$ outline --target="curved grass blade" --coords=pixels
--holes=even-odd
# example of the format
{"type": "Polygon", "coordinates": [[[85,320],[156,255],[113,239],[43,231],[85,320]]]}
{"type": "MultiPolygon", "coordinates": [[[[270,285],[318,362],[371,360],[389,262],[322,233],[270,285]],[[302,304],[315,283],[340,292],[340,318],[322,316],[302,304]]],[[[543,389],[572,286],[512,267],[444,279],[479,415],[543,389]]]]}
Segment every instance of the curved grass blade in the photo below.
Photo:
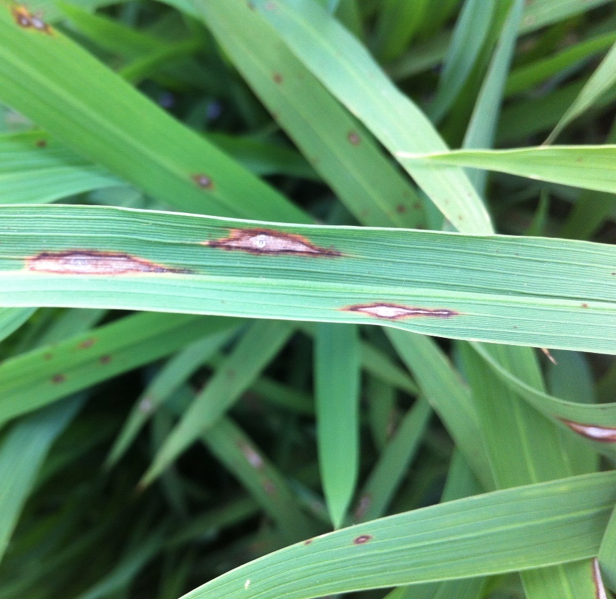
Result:
{"type": "Polygon", "coordinates": [[[612,47],[599,66],[593,73],[584,86],[575,100],[559,121],[545,143],[552,143],[559,134],[569,123],[580,115],[593,105],[603,94],[611,88],[616,81],[616,43],[612,47]]]}
{"type": "Polygon", "coordinates": [[[359,420],[360,364],[359,331],[355,325],[346,325],[320,324],[316,329],[315,346],[315,392],[317,419],[317,439],[320,469],[323,489],[329,512],[334,528],[340,528],[354,493],[359,470],[359,420]]]}
{"type": "Polygon", "coordinates": [[[417,154],[409,151],[401,153],[405,158],[423,163],[464,166],[489,170],[586,189],[616,193],[616,145],[603,145],[601,146],[548,146],[521,148],[509,150],[458,150],[445,153],[417,154]]]}
{"type": "Polygon", "coordinates": [[[411,148],[416,152],[446,151],[445,143],[425,116],[412,102],[395,87],[365,48],[332,17],[310,0],[252,0],[250,4],[275,28],[276,32],[298,57],[329,90],[337,98],[392,152],[430,198],[457,229],[469,233],[488,234],[493,231],[486,209],[463,171],[453,168],[436,173],[432,165],[417,165],[400,157],[398,153],[411,148]]]}
{"type": "Polygon", "coordinates": [[[282,221],[309,222],[308,217],[271,188],[249,173],[197,134],[184,127],[75,43],[44,22],[40,28],[19,26],[16,5],[3,0],[0,5],[0,100],[26,115],[67,146],[167,204],[190,212],[238,216],[250,216],[282,221]]]}
{"type": "Polygon", "coordinates": [[[15,331],[19,329],[30,317],[34,312],[36,308],[4,308],[0,310],[0,341],[4,340],[15,331]]]}
{"type": "Polygon", "coordinates": [[[253,599],[308,599],[329,594],[523,570],[592,557],[596,552],[616,498],[616,474],[612,472],[588,475],[500,491],[454,501],[350,527],[288,547],[227,573],[185,595],[182,599],[240,599],[249,595],[253,599]]]}
{"type": "Polygon", "coordinates": [[[609,353],[616,352],[616,273],[616,248],[608,245],[545,238],[487,237],[410,230],[273,224],[104,207],[51,205],[35,207],[0,207],[2,244],[0,248],[0,307],[40,306],[98,307],[216,314],[234,316],[383,325],[440,336],[609,353]]]}

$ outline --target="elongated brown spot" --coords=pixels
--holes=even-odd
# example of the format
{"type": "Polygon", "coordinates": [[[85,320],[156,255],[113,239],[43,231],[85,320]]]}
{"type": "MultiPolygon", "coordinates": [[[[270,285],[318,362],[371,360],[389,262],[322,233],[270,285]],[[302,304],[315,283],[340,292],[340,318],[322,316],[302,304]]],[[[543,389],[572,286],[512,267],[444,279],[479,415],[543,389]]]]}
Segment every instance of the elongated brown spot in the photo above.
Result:
{"type": "Polygon", "coordinates": [[[304,545],[308,545],[312,544],[312,543],[314,539],[308,539],[304,541],[304,545]]]}
{"type": "Polygon", "coordinates": [[[43,139],[41,139],[36,142],[36,146],[40,148],[45,148],[47,145],[47,141],[43,139]]]}
{"type": "Polygon", "coordinates": [[[256,469],[260,470],[265,466],[262,459],[258,452],[255,451],[251,446],[244,442],[240,442],[239,447],[241,451],[250,465],[256,469]]]}
{"type": "Polygon", "coordinates": [[[283,76],[279,73],[274,73],[273,75],[273,79],[276,84],[281,84],[283,81],[283,76]]]}
{"type": "Polygon", "coordinates": [[[17,5],[12,8],[12,14],[15,21],[19,26],[25,29],[33,29],[44,33],[48,35],[52,35],[52,28],[37,15],[30,12],[26,7],[17,5]]]}
{"type": "Polygon", "coordinates": [[[592,564],[593,574],[593,579],[595,587],[595,595],[596,599],[608,599],[607,593],[602,577],[599,565],[597,558],[593,558],[592,564]]]}
{"type": "Polygon", "coordinates": [[[65,375],[61,374],[57,373],[59,374],[55,374],[52,378],[52,383],[57,384],[59,384],[65,382],[66,378],[65,375]]]}
{"type": "Polygon", "coordinates": [[[360,535],[354,539],[353,543],[357,545],[360,544],[364,544],[371,540],[373,537],[370,535],[360,535]]]}
{"type": "Polygon", "coordinates": [[[101,364],[108,364],[110,361],[111,363],[112,358],[110,355],[102,355],[99,360],[101,364]]]}
{"type": "Polygon", "coordinates": [[[232,229],[227,238],[208,241],[201,243],[204,245],[229,250],[240,250],[255,254],[279,254],[321,256],[341,256],[337,251],[316,246],[307,239],[299,235],[264,229],[232,229]]]}
{"type": "Polygon", "coordinates": [[[59,274],[88,275],[117,275],[141,273],[184,273],[189,271],[178,269],[172,269],[144,259],[134,257],[128,254],[90,250],[73,250],[75,251],[43,252],[27,260],[27,267],[28,271],[59,274]]]}
{"type": "Polygon", "coordinates": [[[85,349],[89,348],[95,344],[96,343],[96,339],[92,338],[88,338],[83,341],[78,345],[79,349],[85,349]]]}
{"type": "Polygon", "coordinates": [[[263,484],[263,487],[266,493],[270,496],[272,496],[276,494],[276,487],[274,483],[270,480],[266,480],[263,484]]]}
{"type": "Polygon", "coordinates": [[[560,420],[575,432],[583,436],[595,441],[610,443],[616,442],[616,428],[605,427],[588,424],[583,424],[564,419],[560,420]]]}
{"type": "Polygon", "coordinates": [[[460,315],[460,313],[449,309],[424,308],[420,307],[411,307],[388,303],[376,303],[360,305],[354,305],[344,308],[345,311],[360,312],[372,316],[389,320],[399,320],[407,318],[422,317],[448,318],[460,315]]]}
{"type": "Polygon", "coordinates": [[[192,180],[202,189],[212,189],[214,186],[213,182],[211,178],[204,174],[196,174],[192,176],[192,180]]]}
{"type": "Polygon", "coordinates": [[[52,359],[53,358],[53,354],[51,353],[45,353],[43,357],[44,359],[44,360],[48,361],[52,359]]]}

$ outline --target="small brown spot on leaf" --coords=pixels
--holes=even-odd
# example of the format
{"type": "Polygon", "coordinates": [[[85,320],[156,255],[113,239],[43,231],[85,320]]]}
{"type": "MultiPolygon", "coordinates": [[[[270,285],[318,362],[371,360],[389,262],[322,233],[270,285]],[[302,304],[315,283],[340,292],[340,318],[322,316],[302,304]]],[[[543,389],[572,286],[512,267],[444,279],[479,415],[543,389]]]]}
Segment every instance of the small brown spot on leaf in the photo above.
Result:
{"type": "Polygon", "coordinates": [[[55,252],[43,252],[27,260],[27,270],[35,272],[76,275],[125,275],[141,273],[184,273],[189,271],[169,268],[144,259],[134,257],[128,254],[122,253],[88,250],[70,250],[55,252]]]}
{"type": "Polygon", "coordinates": [[[348,133],[347,138],[351,144],[355,145],[359,145],[361,141],[359,134],[355,131],[352,131],[348,133]]]}
{"type": "Polygon", "coordinates": [[[52,383],[55,384],[59,384],[65,382],[66,378],[65,375],[61,374],[57,373],[59,374],[55,374],[52,378],[52,383]]]}
{"type": "Polygon", "coordinates": [[[50,26],[46,23],[37,15],[32,13],[24,6],[17,5],[12,8],[12,14],[15,21],[19,26],[25,29],[33,29],[49,35],[53,34],[50,26]]]}
{"type": "Polygon", "coordinates": [[[87,349],[91,347],[96,343],[96,339],[92,338],[88,338],[83,341],[78,345],[79,349],[87,349]]]}
{"type": "Polygon", "coordinates": [[[342,309],[346,311],[358,312],[379,318],[390,320],[401,320],[407,318],[423,317],[448,318],[461,315],[457,311],[441,308],[433,308],[411,307],[388,303],[380,303],[376,302],[371,304],[361,304],[349,306],[342,309]]]}
{"type": "Polygon", "coordinates": [[[51,353],[45,353],[43,357],[44,359],[44,360],[48,361],[52,359],[53,358],[53,354],[51,353]]]}
{"type": "Polygon", "coordinates": [[[312,543],[314,539],[308,539],[304,541],[304,545],[308,545],[312,544],[312,543]]]}
{"type": "Polygon", "coordinates": [[[396,212],[401,213],[399,214],[405,213],[407,209],[406,208],[403,204],[398,204],[396,208],[396,212]]]}
{"type": "Polygon", "coordinates": [[[354,539],[353,543],[357,545],[366,543],[372,539],[372,535],[360,535],[354,539]]]}
{"type": "Polygon", "coordinates": [[[261,470],[264,466],[263,460],[257,451],[254,450],[251,446],[244,442],[240,442],[239,445],[240,450],[245,457],[249,464],[257,470],[261,470]]]}
{"type": "Polygon", "coordinates": [[[591,424],[583,424],[564,419],[560,420],[575,432],[585,437],[595,441],[610,443],[616,442],[616,428],[604,427],[591,424]]]}
{"type": "Polygon", "coordinates": [[[273,79],[276,84],[281,84],[283,81],[283,76],[279,73],[274,73],[273,75],[273,79]]]}
{"type": "Polygon", "coordinates": [[[41,139],[36,142],[36,146],[40,148],[45,148],[47,145],[47,141],[43,139],[41,139]]]}
{"type": "Polygon", "coordinates": [[[203,245],[228,250],[240,250],[255,254],[280,254],[314,256],[340,256],[340,252],[316,246],[303,236],[264,229],[232,229],[229,236],[223,239],[219,239],[203,242],[203,245]]]}
{"type": "Polygon", "coordinates": [[[103,364],[108,364],[110,361],[111,363],[112,358],[110,355],[104,355],[100,357],[100,363],[103,364]]]}
{"type": "Polygon", "coordinates": [[[276,487],[274,483],[270,480],[266,480],[263,484],[263,487],[265,491],[268,495],[272,496],[276,494],[276,487]]]}
{"type": "Polygon", "coordinates": [[[589,308],[589,307],[588,303],[583,303],[582,302],[581,307],[585,308],[589,308]]]}
{"type": "Polygon", "coordinates": [[[202,189],[212,189],[214,185],[211,178],[204,174],[196,174],[192,176],[192,180],[202,189]]]}

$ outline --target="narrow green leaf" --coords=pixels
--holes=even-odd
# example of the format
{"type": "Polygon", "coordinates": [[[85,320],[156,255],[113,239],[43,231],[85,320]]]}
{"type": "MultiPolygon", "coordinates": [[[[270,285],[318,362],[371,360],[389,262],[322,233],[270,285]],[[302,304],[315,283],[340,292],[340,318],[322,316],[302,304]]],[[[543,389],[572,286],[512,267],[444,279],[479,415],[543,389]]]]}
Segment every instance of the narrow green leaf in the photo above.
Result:
{"type": "Polygon", "coordinates": [[[16,20],[16,5],[3,0],[0,7],[0,100],[26,115],[67,146],[167,204],[191,212],[239,216],[259,216],[275,220],[309,222],[304,213],[228,158],[214,146],[180,124],[75,43],[50,26],[44,30],[20,27],[16,20]]]}
{"type": "Polygon", "coordinates": [[[172,358],[167,363],[152,380],[137,400],[114,444],[106,461],[106,465],[110,466],[117,462],[125,452],[145,423],[151,416],[169,397],[176,390],[216,351],[228,340],[235,331],[234,327],[226,330],[218,331],[185,347],[172,358]]]}
{"type": "Polygon", "coordinates": [[[495,492],[454,501],[358,525],[314,538],[310,541],[290,546],[225,574],[185,595],[183,599],[242,599],[249,591],[251,599],[304,599],[342,592],[517,571],[592,557],[598,550],[602,535],[616,498],[616,473],[609,472],[582,476],[495,492]]]}
{"type": "Polygon", "coordinates": [[[401,152],[405,158],[423,163],[463,166],[490,170],[566,185],[599,191],[616,192],[616,145],[603,145],[601,146],[548,146],[521,148],[509,150],[461,150],[444,153],[420,154],[409,152],[401,152]]]}
{"type": "Polygon", "coordinates": [[[377,463],[368,477],[359,495],[355,517],[358,522],[373,520],[384,515],[390,502],[402,479],[407,472],[410,464],[419,447],[432,412],[429,403],[423,399],[419,399],[415,406],[409,410],[400,423],[395,433],[384,449],[377,463]]]}
{"type": "Polygon", "coordinates": [[[443,62],[443,68],[435,97],[429,108],[429,113],[435,123],[440,121],[457,98],[474,67],[489,33],[496,5],[495,0],[465,0],[461,11],[453,31],[452,37],[443,62]]]}
{"type": "Polygon", "coordinates": [[[612,47],[599,66],[593,73],[584,86],[575,100],[557,124],[545,143],[551,143],[568,124],[593,105],[616,81],[616,43],[612,47]]]}
{"type": "Polygon", "coordinates": [[[335,528],[340,528],[355,490],[359,467],[359,408],[360,362],[359,333],[357,326],[322,324],[316,328],[315,349],[315,392],[317,416],[317,438],[322,484],[331,519],[335,528]]]}
{"type": "Polygon", "coordinates": [[[301,511],[296,499],[284,477],[254,444],[248,436],[230,419],[222,417],[202,435],[203,441],[212,452],[242,483],[273,520],[280,526],[282,534],[289,543],[305,538],[314,532],[315,527],[301,511]]]}
{"type": "Polygon", "coordinates": [[[399,152],[412,148],[416,152],[446,151],[445,143],[425,116],[412,102],[397,89],[367,51],[325,11],[309,0],[255,0],[250,3],[270,22],[289,47],[328,89],[336,97],[396,156],[425,192],[457,229],[470,233],[492,233],[492,226],[484,206],[463,171],[453,168],[438,172],[430,165],[417,165],[398,156],[399,152]]]}
{"type": "Polygon", "coordinates": [[[141,485],[149,484],[189,446],[193,443],[226,412],[268,364],[290,337],[294,330],[292,323],[280,321],[255,321],[224,362],[217,370],[206,386],[195,398],[158,452],[142,480],[141,485]]]}
{"type": "Polygon", "coordinates": [[[414,188],[388,161],[373,139],[323,87],[316,78],[272,32],[270,26],[243,2],[229,2],[225,0],[209,0],[197,3],[205,22],[246,80],[262,100],[279,124],[291,137],[314,167],[331,186],[350,211],[362,222],[376,226],[392,226],[421,228],[425,223],[421,202],[414,188]]]}
{"type": "Polygon", "coordinates": [[[76,397],[53,406],[48,407],[26,417],[14,425],[3,439],[0,448],[0,479],[2,483],[0,494],[0,561],[4,555],[10,538],[24,504],[32,488],[41,465],[54,441],[67,425],[83,403],[83,398],[76,397]]]}
{"type": "Polygon", "coordinates": [[[34,308],[2,308],[0,311],[0,341],[5,339],[19,328],[28,320],[35,310],[34,308]]]}

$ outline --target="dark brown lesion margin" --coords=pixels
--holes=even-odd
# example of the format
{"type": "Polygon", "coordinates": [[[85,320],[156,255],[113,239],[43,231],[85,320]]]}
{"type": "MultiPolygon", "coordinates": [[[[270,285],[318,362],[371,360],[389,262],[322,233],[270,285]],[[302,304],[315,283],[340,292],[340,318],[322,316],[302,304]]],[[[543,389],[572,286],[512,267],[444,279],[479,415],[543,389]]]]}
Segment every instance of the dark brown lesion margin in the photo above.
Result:
{"type": "Polygon", "coordinates": [[[332,248],[326,248],[318,246],[305,237],[297,234],[292,234],[264,228],[251,228],[247,229],[230,229],[228,237],[202,242],[202,245],[231,251],[237,250],[259,255],[298,255],[314,257],[335,257],[342,256],[342,253],[332,248]]]}
{"type": "Polygon", "coordinates": [[[53,30],[39,15],[32,13],[23,5],[15,5],[11,7],[12,15],[17,25],[24,29],[32,29],[49,35],[53,35],[53,30]]]}
{"type": "Polygon", "coordinates": [[[170,268],[145,259],[136,257],[127,253],[84,249],[76,250],[52,251],[44,251],[26,259],[26,269],[31,272],[73,275],[125,275],[145,273],[190,273],[185,269],[170,268]]]}
{"type": "Polygon", "coordinates": [[[574,432],[591,440],[604,443],[612,443],[616,442],[616,428],[592,424],[585,424],[569,420],[562,418],[558,419],[570,428],[574,432]]]}
{"type": "Polygon", "coordinates": [[[459,311],[443,308],[430,308],[411,306],[406,306],[394,303],[380,302],[374,302],[369,304],[356,304],[341,308],[341,310],[351,312],[357,312],[385,320],[396,321],[410,318],[427,317],[446,319],[461,315],[459,311]]]}

